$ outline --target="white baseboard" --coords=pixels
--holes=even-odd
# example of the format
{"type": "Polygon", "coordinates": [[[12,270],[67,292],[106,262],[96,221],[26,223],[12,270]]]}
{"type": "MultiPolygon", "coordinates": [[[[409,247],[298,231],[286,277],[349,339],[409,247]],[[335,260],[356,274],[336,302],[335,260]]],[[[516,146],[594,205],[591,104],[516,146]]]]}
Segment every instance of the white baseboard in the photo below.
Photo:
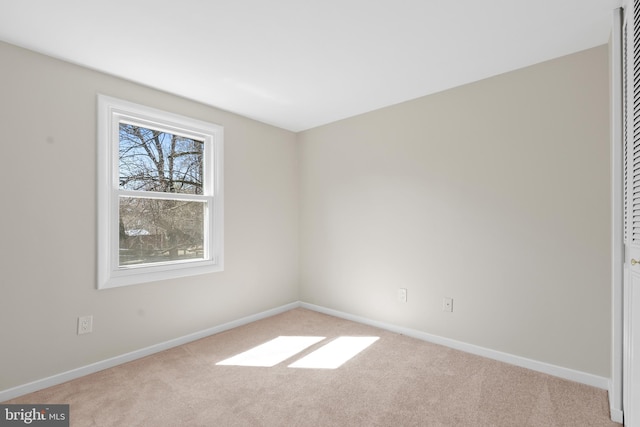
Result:
{"type": "Polygon", "coordinates": [[[389,324],[307,303],[301,302],[300,307],[337,317],[376,327],[425,341],[441,345],[503,362],[561,378],[607,390],[609,386],[609,379],[591,374],[538,361],[454,340],[412,329],[389,324]]]}
{"type": "MultiPolygon", "coordinates": [[[[402,327],[311,304],[298,301],[265,311],[194,333],[101,361],[26,384],[0,391],[0,403],[30,393],[131,361],[225,331],[299,307],[364,324],[470,353],[529,369],[561,378],[603,389],[609,389],[609,379],[599,376],[489,349],[416,330],[402,327]]],[[[611,417],[613,421],[621,422],[623,412],[611,408],[611,417]]]]}
{"type": "Polygon", "coordinates": [[[623,422],[623,411],[618,409],[610,408],[610,417],[612,421],[622,424],[623,422]]]}
{"type": "Polygon", "coordinates": [[[609,403],[610,415],[612,421],[617,422],[623,424],[623,418],[624,413],[621,406],[621,399],[622,389],[618,390],[614,389],[614,381],[610,379],[608,386],[609,403]]]}
{"type": "Polygon", "coordinates": [[[42,379],[8,389],[0,391],[0,403],[20,396],[40,390],[109,368],[160,352],[178,346],[253,322],[285,312],[301,306],[299,302],[294,302],[253,315],[248,316],[204,330],[157,344],[138,350],[101,361],[42,379]]]}

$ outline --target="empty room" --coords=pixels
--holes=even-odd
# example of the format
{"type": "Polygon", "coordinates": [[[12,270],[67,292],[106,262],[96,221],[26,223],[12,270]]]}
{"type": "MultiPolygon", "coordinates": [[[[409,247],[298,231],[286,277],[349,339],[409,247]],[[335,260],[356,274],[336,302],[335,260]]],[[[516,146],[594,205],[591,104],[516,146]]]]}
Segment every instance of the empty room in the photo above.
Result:
{"type": "Polygon", "coordinates": [[[179,2],[0,0],[0,134],[2,138],[0,250],[0,425],[163,426],[640,426],[640,180],[634,179],[640,167],[640,6],[637,1],[593,0],[390,1],[188,0],[179,2]]]}

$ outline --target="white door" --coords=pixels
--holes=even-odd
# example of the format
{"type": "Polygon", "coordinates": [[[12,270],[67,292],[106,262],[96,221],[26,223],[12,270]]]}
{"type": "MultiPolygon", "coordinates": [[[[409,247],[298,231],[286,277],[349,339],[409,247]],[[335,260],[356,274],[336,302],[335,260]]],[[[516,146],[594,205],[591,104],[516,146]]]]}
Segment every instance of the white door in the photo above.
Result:
{"type": "Polygon", "coordinates": [[[624,94],[623,144],[624,154],[624,233],[625,255],[623,281],[623,406],[625,425],[629,427],[640,427],[640,0],[628,0],[625,7],[623,30],[625,39],[623,52],[625,73],[623,80],[624,94]]]}

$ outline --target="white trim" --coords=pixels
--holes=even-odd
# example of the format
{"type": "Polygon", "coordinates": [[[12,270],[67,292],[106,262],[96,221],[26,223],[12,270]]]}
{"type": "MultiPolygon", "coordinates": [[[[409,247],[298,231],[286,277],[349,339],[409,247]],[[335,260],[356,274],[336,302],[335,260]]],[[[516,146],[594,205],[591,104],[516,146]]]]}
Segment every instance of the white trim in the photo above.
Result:
{"type": "Polygon", "coordinates": [[[8,389],[0,391],[0,402],[2,402],[72,380],[144,357],[175,347],[213,335],[294,309],[300,306],[300,302],[295,302],[248,316],[197,332],[117,356],[42,379],[8,389]]]}
{"type": "Polygon", "coordinates": [[[621,410],[615,409],[611,409],[610,417],[613,422],[616,422],[622,424],[623,422],[623,413],[621,410]]]}
{"type": "Polygon", "coordinates": [[[609,390],[608,390],[610,405],[610,419],[615,422],[622,424],[624,419],[624,414],[622,409],[620,408],[614,408],[613,404],[611,402],[612,400],[611,395],[612,397],[613,381],[609,381],[609,390]]]}
{"type": "Polygon", "coordinates": [[[104,289],[166,279],[224,271],[223,253],[223,212],[223,178],[224,128],[220,125],[137,104],[98,93],[97,98],[97,186],[98,202],[97,289],[104,289]],[[132,196],[158,199],[159,193],[149,192],[136,193],[119,189],[118,174],[118,142],[119,126],[121,122],[146,126],[166,132],[204,141],[204,178],[202,195],[168,194],[161,198],[198,201],[206,204],[204,247],[204,258],[173,262],[158,263],[135,266],[120,267],[118,261],[118,196],[132,196]]]}
{"type": "Polygon", "coordinates": [[[386,330],[455,349],[480,356],[485,357],[546,374],[606,390],[609,386],[609,379],[591,374],[538,361],[466,343],[416,330],[382,322],[303,302],[300,307],[307,309],[386,330]]]}
{"type": "Polygon", "coordinates": [[[623,410],[622,396],[623,392],[623,297],[624,249],[623,236],[624,232],[623,171],[623,143],[622,139],[623,117],[622,95],[623,90],[622,77],[622,8],[612,10],[612,29],[610,47],[611,138],[611,215],[612,219],[611,228],[611,284],[612,339],[611,344],[611,380],[608,388],[611,419],[617,422],[622,422],[623,410]]]}
{"type": "MultiPolygon", "coordinates": [[[[26,384],[0,391],[0,403],[17,397],[72,380],[178,346],[288,311],[299,307],[340,318],[372,326],[425,341],[430,342],[539,372],[603,389],[610,388],[609,379],[602,377],[517,356],[430,334],[420,331],[370,319],[335,310],[312,304],[298,301],[238,319],[204,330],[101,361],[26,384]]],[[[612,410],[611,415],[612,420],[619,422],[617,417],[622,418],[622,411],[612,410]]]]}

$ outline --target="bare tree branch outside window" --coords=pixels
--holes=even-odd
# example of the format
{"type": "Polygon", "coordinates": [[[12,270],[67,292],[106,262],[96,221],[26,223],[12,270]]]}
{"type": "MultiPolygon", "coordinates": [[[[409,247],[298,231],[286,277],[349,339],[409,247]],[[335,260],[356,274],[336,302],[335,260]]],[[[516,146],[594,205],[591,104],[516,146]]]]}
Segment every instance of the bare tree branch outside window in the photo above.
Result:
{"type": "Polygon", "coordinates": [[[126,123],[120,123],[119,134],[119,185],[121,190],[140,192],[140,196],[120,196],[119,212],[120,234],[120,266],[202,258],[204,247],[204,222],[206,202],[171,199],[170,194],[203,194],[203,142],[185,137],[126,123]],[[146,198],[144,192],[167,193],[167,198],[146,198]]]}

